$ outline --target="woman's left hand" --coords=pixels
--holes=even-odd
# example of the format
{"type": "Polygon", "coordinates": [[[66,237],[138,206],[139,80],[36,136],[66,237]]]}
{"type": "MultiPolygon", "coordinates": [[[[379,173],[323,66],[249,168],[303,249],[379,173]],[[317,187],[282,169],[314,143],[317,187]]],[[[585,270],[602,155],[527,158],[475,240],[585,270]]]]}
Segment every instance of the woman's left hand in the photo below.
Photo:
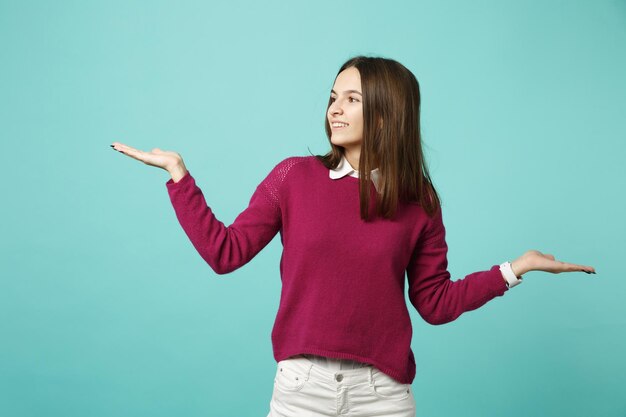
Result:
{"type": "Polygon", "coordinates": [[[531,271],[543,271],[552,273],[571,272],[581,271],[586,273],[595,274],[595,268],[590,266],[568,263],[556,260],[554,256],[550,254],[544,254],[536,250],[529,250],[511,263],[511,266],[515,275],[519,277],[525,273],[531,271]]]}

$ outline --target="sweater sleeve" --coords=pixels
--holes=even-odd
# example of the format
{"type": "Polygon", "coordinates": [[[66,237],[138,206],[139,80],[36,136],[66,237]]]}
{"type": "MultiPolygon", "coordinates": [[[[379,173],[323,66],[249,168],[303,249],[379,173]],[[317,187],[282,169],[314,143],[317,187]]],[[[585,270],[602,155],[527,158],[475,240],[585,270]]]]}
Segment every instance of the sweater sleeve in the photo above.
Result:
{"type": "Polygon", "coordinates": [[[425,321],[433,325],[439,325],[453,321],[465,312],[477,309],[495,297],[503,295],[508,289],[499,269],[499,265],[493,265],[489,270],[472,273],[459,280],[453,281],[447,268],[448,264],[447,257],[448,248],[445,238],[445,229],[442,219],[441,206],[436,214],[430,219],[423,238],[419,239],[407,269],[407,276],[409,284],[409,299],[420,315],[425,321]]]}
{"type": "Polygon", "coordinates": [[[284,178],[284,160],[275,166],[262,182],[256,187],[247,207],[236,218],[231,225],[227,226],[217,219],[212,210],[207,204],[200,188],[196,185],[195,180],[189,171],[176,183],[170,178],[166,183],[169,196],[179,222],[191,242],[200,255],[217,274],[225,274],[234,271],[247,263],[270,242],[282,226],[282,220],[280,204],[280,187],[284,178]]]}

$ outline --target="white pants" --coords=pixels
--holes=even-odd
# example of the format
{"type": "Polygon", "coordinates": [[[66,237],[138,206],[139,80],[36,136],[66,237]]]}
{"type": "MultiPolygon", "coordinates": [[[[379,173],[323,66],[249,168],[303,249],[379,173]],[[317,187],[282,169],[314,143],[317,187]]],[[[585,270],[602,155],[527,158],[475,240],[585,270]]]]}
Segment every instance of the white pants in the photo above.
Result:
{"type": "Polygon", "coordinates": [[[328,358],[309,354],[294,356],[278,363],[268,417],[319,417],[323,416],[370,417],[376,416],[395,417],[416,417],[416,404],[410,384],[401,384],[372,365],[351,360],[328,358]]]}

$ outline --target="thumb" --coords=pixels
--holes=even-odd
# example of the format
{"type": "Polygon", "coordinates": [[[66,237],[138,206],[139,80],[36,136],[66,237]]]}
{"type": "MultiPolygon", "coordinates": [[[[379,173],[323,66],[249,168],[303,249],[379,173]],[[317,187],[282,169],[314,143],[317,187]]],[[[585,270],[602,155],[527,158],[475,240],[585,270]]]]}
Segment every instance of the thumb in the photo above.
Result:
{"type": "Polygon", "coordinates": [[[152,151],[154,153],[163,153],[163,151],[161,149],[157,148],[153,148],[152,151]]]}

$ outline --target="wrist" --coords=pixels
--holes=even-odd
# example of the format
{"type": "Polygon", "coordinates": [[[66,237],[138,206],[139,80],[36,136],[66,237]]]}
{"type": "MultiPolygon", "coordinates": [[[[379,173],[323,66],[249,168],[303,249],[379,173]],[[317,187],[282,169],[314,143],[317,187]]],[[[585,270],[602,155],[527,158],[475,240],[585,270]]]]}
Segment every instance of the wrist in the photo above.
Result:
{"type": "Polygon", "coordinates": [[[528,269],[526,266],[521,260],[517,259],[511,262],[511,268],[516,277],[520,277],[526,273],[527,271],[528,273],[528,269]]]}
{"type": "Polygon", "coordinates": [[[173,181],[176,182],[180,181],[185,175],[187,171],[186,167],[181,163],[169,169],[168,170],[168,171],[171,176],[173,181]]]}

